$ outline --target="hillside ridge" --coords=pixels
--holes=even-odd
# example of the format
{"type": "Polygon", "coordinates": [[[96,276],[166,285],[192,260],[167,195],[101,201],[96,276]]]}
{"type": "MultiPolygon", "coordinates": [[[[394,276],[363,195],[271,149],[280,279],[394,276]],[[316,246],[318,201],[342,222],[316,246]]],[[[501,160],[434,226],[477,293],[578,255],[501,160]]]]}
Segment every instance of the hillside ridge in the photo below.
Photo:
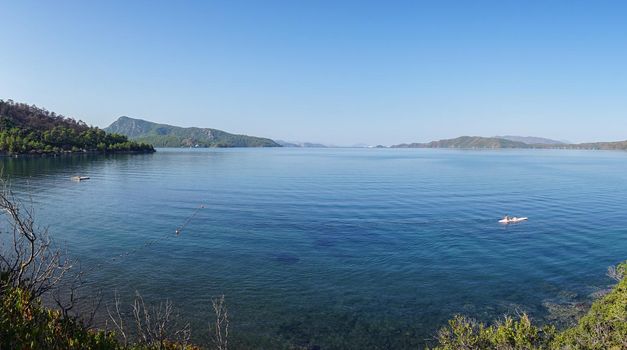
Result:
{"type": "Polygon", "coordinates": [[[218,129],[194,127],[182,127],[166,124],[157,123],[141,119],[122,116],[103,130],[127,136],[130,139],[139,142],[149,143],[156,147],[282,147],[278,143],[268,138],[259,137],[229,133],[218,129]]]}
{"type": "Polygon", "coordinates": [[[494,137],[466,136],[463,136],[451,139],[445,139],[423,143],[407,143],[390,146],[392,148],[442,148],[465,149],[562,149],[585,150],[627,150],[627,141],[601,142],[570,144],[563,143],[541,144],[530,144],[519,141],[514,141],[502,138],[494,137]]]}

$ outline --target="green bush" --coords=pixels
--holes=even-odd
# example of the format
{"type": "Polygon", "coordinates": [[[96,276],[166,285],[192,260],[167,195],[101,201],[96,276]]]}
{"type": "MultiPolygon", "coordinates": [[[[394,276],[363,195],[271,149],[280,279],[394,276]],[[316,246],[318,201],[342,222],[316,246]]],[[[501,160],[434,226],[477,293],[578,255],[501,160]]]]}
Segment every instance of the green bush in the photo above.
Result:
{"type": "Polygon", "coordinates": [[[457,316],[449,322],[449,326],[440,330],[438,337],[439,345],[435,348],[440,350],[483,349],[546,349],[553,339],[556,333],[555,328],[551,326],[547,326],[541,329],[533,325],[527,315],[523,314],[517,321],[507,316],[501,323],[487,327],[483,324],[462,316],[457,316]]]}
{"type": "Polygon", "coordinates": [[[135,344],[125,347],[117,339],[114,332],[90,329],[77,319],[63,317],[59,311],[43,307],[39,300],[31,300],[29,293],[23,289],[6,287],[1,293],[0,316],[0,349],[8,349],[17,350],[21,349],[78,350],[120,350],[124,349],[131,350],[198,350],[195,346],[178,344],[170,342],[165,342],[161,344],[135,344]]]}
{"type": "Polygon", "coordinates": [[[576,327],[568,329],[559,335],[553,344],[554,349],[604,349],[612,350],[627,349],[627,277],[624,276],[627,269],[627,262],[618,266],[617,269],[623,277],[621,281],[615,286],[611,292],[594,303],[588,313],[580,319],[576,327]]]}
{"type": "Polygon", "coordinates": [[[538,349],[565,350],[569,349],[612,350],[627,349],[627,276],[627,262],[619,265],[616,270],[621,279],[609,294],[594,302],[587,314],[580,319],[577,325],[559,333],[554,326],[545,326],[540,328],[532,324],[528,316],[524,314],[515,320],[507,316],[504,321],[491,326],[486,326],[463,316],[456,316],[450,321],[448,326],[441,329],[438,334],[438,343],[435,350],[459,350],[490,349],[509,350],[538,349]]]}
{"type": "Polygon", "coordinates": [[[89,330],[76,320],[63,318],[59,311],[42,307],[39,301],[32,301],[28,292],[24,290],[15,288],[8,288],[3,291],[0,310],[0,349],[7,349],[119,349],[118,343],[111,332],[89,330]]]}

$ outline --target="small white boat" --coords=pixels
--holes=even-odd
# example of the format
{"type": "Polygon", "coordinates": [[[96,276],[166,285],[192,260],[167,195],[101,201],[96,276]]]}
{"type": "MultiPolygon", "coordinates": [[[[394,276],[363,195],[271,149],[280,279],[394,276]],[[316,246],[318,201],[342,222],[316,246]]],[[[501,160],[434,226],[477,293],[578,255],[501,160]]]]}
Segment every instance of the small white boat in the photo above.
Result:
{"type": "Polygon", "coordinates": [[[73,176],[71,179],[75,181],[79,181],[88,180],[90,179],[90,177],[84,176],[73,176]]]}
{"type": "Polygon", "coordinates": [[[528,219],[528,217],[511,217],[507,216],[497,222],[504,224],[516,223],[529,220],[528,219]]]}

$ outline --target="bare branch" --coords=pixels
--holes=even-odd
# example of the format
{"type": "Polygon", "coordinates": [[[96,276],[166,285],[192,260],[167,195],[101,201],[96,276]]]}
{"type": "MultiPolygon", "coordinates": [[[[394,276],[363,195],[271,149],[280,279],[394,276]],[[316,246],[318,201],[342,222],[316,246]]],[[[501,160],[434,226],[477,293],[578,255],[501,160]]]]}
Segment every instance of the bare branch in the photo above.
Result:
{"type": "Polygon", "coordinates": [[[125,348],[128,344],[128,338],[126,333],[126,329],[124,323],[123,318],[120,311],[120,299],[116,290],[114,293],[114,314],[112,314],[110,309],[107,305],[107,312],[110,319],[119,333],[122,338],[124,343],[125,348]]]}
{"type": "Polygon", "coordinates": [[[6,220],[0,223],[0,241],[2,245],[0,249],[0,269],[3,273],[5,286],[18,287],[29,291],[32,299],[38,298],[52,289],[58,284],[72,267],[72,264],[59,249],[53,248],[47,229],[38,227],[35,223],[33,206],[25,206],[12,192],[7,181],[0,179],[0,215],[4,216],[6,220]]]}
{"type": "Polygon", "coordinates": [[[221,350],[227,350],[228,346],[229,326],[228,311],[225,302],[225,296],[221,295],[220,297],[212,299],[212,305],[216,318],[215,323],[212,328],[210,324],[210,333],[213,327],[213,331],[211,336],[216,349],[221,350]]]}
{"type": "Polygon", "coordinates": [[[624,277],[624,272],[623,270],[618,268],[615,266],[610,266],[608,267],[607,276],[618,282],[620,282],[625,276],[624,277]]]}

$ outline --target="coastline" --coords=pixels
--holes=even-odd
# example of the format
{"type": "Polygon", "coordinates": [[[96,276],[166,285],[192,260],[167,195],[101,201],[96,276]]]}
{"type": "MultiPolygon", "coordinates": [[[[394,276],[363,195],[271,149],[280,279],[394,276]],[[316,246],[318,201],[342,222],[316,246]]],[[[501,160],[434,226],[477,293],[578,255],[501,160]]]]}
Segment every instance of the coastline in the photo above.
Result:
{"type": "Polygon", "coordinates": [[[10,154],[6,152],[0,152],[0,157],[7,158],[16,158],[31,157],[35,158],[58,157],[74,156],[83,155],[102,155],[125,154],[152,154],[157,152],[156,148],[151,150],[133,151],[106,151],[106,152],[94,150],[92,151],[73,151],[51,152],[38,152],[20,153],[10,154]]]}

